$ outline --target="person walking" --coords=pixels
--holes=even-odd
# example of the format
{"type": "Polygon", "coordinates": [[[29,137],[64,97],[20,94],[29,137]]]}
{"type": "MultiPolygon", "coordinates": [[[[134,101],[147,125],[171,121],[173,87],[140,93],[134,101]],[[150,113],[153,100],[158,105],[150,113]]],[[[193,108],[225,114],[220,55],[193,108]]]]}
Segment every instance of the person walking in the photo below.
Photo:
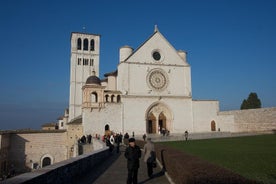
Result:
{"type": "Polygon", "coordinates": [[[120,151],[120,144],[122,141],[121,135],[120,134],[116,134],[115,137],[116,149],[117,151],[115,152],[119,153],[120,151]]]}
{"type": "Polygon", "coordinates": [[[109,139],[110,143],[110,147],[108,148],[110,148],[110,152],[112,152],[114,148],[114,146],[115,140],[113,135],[112,133],[109,139]]]}
{"type": "Polygon", "coordinates": [[[129,146],[126,148],[125,153],[124,155],[127,160],[127,165],[128,173],[127,180],[127,184],[137,184],[138,179],[137,179],[139,164],[139,160],[141,157],[141,152],[140,147],[136,145],[135,140],[134,138],[130,138],[129,141],[129,146]]]}
{"type": "Polygon", "coordinates": [[[186,130],[184,134],[186,142],[188,139],[188,131],[186,130]]]}
{"type": "Polygon", "coordinates": [[[144,163],[145,161],[147,165],[147,169],[148,177],[150,177],[151,179],[153,172],[153,162],[154,162],[156,158],[155,157],[155,151],[153,141],[152,143],[151,138],[147,138],[147,142],[144,146],[144,163]]]}
{"type": "Polygon", "coordinates": [[[147,136],[145,135],[147,134],[143,134],[143,140],[145,141],[147,136]]]}
{"type": "Polygon", "coordinates": [[[127,147],[129,138],[130,137],[128,133],[126,132],[124,135],[124,143],[127,147]]]}

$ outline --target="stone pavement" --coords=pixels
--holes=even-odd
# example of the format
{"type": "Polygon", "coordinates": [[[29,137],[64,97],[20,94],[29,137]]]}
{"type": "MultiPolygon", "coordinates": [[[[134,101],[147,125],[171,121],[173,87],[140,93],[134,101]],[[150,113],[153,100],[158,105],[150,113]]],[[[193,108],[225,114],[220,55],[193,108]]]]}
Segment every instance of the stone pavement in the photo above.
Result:
{"type": "MultiPolygon", "coordinates": [[[[127,173],[127,161],[124,156],[125,146],[121,146],[120,151],[120,153],[116,153],[115,149],[108,159],[104,162],[95,170],[89,172],[83,177],[84,176],[73,183],[90,184],[122,184],[126,183],[127,173]]],[[[138,184],[168,184],[170,183],[164,173],[160,167],[154,168],[153,178],[149,179],[147,175],[147,169],[146,164],[143,160],[143,154],[140,160],[140,167],[138,171],[138,184]]]]}

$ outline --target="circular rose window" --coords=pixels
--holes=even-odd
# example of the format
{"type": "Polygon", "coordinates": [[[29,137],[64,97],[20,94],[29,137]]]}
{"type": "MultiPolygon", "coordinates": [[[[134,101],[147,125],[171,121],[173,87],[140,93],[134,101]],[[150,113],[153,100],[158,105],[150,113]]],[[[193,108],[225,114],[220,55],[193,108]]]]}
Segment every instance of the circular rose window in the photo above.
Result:
{"type": "Polygon", "coordinates": [[[164,90],[167,86],[168,82],[168,78],[166,74],[163,70],[159,69],[154,69],[150,71],[147,77],[147,80],[149,87],[155,90],[164,90]]]}

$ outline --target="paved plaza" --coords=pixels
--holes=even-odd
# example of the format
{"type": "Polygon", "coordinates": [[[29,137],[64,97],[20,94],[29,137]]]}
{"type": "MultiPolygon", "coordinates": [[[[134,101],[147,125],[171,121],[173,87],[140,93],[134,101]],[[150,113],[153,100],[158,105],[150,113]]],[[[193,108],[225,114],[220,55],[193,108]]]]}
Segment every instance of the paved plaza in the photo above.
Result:
{"type": "MultiPolygon", "coordinates": [[[[127,175],[127,161],[124,156],[125,146],[121,146],[120,151],[120,153],[116,153],[115,149],[108,159],[100,165],[97,169],[90,172],[85,175],[85,177],[80,178],[77,182],[77,183],[98,184],[122,184],[126,183],[127,175]]],[[[147,175],[147,169],[146,164],[143,160],[143,154],[140,160],[140,167],[138,173],[138,183],[141,184],[168,184],[170,183],[164,173],[160,167],[154,168],[154,177],[150,179],[147,175]]]]}

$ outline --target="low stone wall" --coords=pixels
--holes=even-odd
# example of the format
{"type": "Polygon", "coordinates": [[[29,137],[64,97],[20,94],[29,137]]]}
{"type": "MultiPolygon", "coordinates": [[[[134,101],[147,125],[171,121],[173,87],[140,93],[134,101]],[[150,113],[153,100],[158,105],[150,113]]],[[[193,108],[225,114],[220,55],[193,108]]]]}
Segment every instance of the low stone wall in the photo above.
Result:
{"type": "Polygon", "coordinates": [[[23,174],[1,182],[4,184],[17,184],[21,183],[28,184],[38,184],[36,183],[43,184],[67,184],[76,183],[77,179],[82,176],[89,171],[96,169],[98,165],[102,163],[110,154],[108,148],[104,148],[100,149],[89,154],[84,154],[77,157],[66,160],[46,167],[37,170],[33,172],[23,174]]]}
{"type": "Polygon", "coordinates": [[[232,115],[234,118],[234,128],[233,132],[254,132],[265,131],[270,130],[271,131],[276,129],[276,108],[274,107],[272,108],[267,108],[253,109],[243,110],[229,111],[225,111],[219,112],[219,115],[232,115]]]}

